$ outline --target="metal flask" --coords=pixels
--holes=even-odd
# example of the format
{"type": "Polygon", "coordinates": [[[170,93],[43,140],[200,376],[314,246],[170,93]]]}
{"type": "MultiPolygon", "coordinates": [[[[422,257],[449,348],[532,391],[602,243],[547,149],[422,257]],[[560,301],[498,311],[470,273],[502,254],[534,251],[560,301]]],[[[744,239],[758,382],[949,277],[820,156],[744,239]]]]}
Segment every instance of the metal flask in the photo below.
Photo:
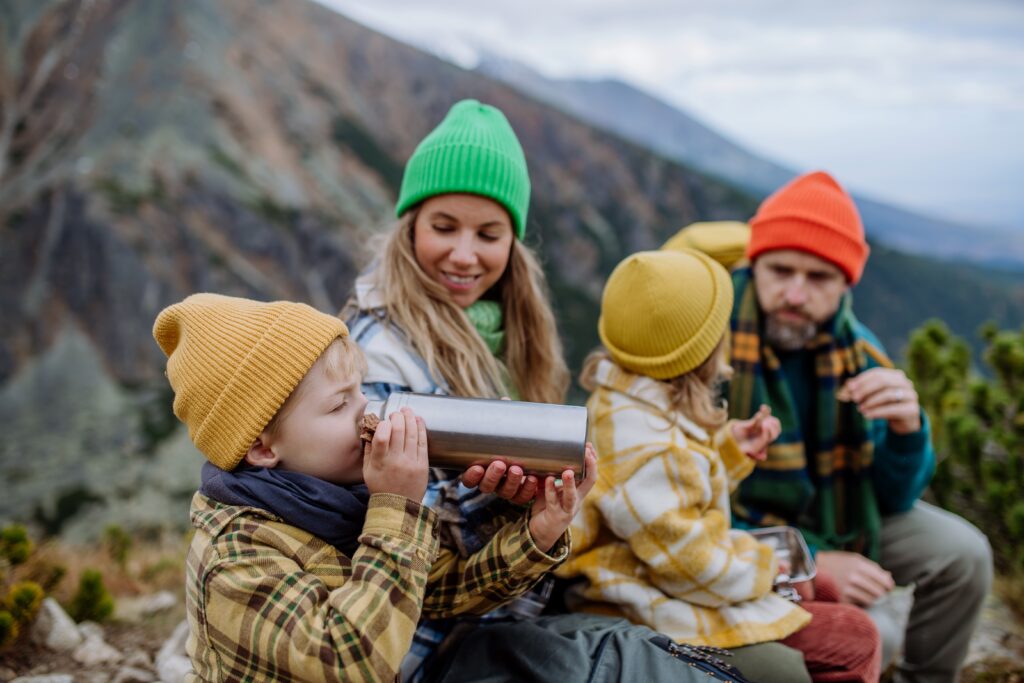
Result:
{"type": "Polygon", "coordinates": [[[365,413],[373,413],[382,419],[406,406],[424,420],[427,431],[429,464],[442,469],[463,470],[476,463],[485,466],[495,460],[520,466],[527,474],[560,476],[567,468],[573,470],[577,483],[584,477],[584,456],[588,425],[588,413],[584,407],[507,400],[479,399],[401,392],[394,392],[384,401],[369,401],[365,413]]]}

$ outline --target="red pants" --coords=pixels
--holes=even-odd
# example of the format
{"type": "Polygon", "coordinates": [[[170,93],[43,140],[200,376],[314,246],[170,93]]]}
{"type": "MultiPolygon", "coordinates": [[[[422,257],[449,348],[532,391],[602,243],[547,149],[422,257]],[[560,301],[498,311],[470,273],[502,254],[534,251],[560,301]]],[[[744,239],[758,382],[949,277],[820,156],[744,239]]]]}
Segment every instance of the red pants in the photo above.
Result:
{"type": "Polygon", "coordinates": [[[781,641],[785,645],[801,651],[813,681],[834,683],[847,681],[873,683],[879,681],[881,664],[881,643],[878,631],[870,617],[858,606],[838,603],[838,591],[833,579],[819,572],[813,583],[814,600],[801,602],[801,606],[812,614],[812,621],[804,628],[781,641]]]}

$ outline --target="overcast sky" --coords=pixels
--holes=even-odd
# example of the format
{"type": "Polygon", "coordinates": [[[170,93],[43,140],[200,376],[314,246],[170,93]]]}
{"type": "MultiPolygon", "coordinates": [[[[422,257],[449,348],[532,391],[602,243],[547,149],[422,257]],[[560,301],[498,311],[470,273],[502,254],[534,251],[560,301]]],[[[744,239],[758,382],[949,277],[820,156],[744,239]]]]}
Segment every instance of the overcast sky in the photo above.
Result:
{"type": "Polygon", "coordinates": [[[480,48],[520,61],[549,76],[618,77],[642,87],[694,115],[754,151],[799,170],[824,167],[855,189],[934,215],[1024,230],[1024,3],[1017,0],[866,0],[844,4],[813,0],[480,0],[319,0],[354,19],[472,68],[480,48]]]}

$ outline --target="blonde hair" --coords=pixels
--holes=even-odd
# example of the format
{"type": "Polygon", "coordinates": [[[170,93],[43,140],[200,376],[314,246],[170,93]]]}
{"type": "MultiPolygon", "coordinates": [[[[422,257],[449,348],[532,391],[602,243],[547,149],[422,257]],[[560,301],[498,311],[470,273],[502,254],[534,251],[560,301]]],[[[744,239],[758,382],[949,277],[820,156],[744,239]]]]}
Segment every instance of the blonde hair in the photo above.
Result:
{"type": "MultiPolygon", "coordinates": [[[[711,354],[696,368],[684,374],[665,380],[656,380],[665,384],[668,392],[670,410],[677,412],[712,434],[728,421],[728,408],[721,399],[720,389],[722,382],[730,380],[733,370],[726,362],[726,339],[724,335],[711,354]]],[[[581,385],[588,391],[596,390],[596,372],[598,363],[603,360],[614,361],[606,349],[599,348],[588,355],[584,362],[580,378],[581,385]]]]}
{"type": "Polygon", "coordinates": [[[366,359],[361,349],[346,336],[337,338],[326,348],[278,410],[264,430],[269,436],[277,436],[284,422],[304,393],[308,385],[306,381],[316,370],[329,378],[340,380],[354,377],[358,383],[367,371],[366,359]]]}
{"type": "MultiPolygon", "coordinates": [[[[387,236],[378,272],[384,298],[385,324],[396,325],[416,353],[423,358],[432,376],[445,382],[453,396],[496,398],[508,393],[503,369],[460,307],[454,303],[445,287],[428,276],[416,259],[413,242],[418,206],[404,214],[387,236]]],[[[509,262],[502,276],[488,294],[494,293],[502,308],[505,332],[504,363],[510,382],[522,400],[553,403],[562,403],[570,380],[542,270],[532,251],[517,239],[512,244],[509,262]]],[[[353,297],[346,304],[341,317],[348,318],[358,306],[353,297]]]]}

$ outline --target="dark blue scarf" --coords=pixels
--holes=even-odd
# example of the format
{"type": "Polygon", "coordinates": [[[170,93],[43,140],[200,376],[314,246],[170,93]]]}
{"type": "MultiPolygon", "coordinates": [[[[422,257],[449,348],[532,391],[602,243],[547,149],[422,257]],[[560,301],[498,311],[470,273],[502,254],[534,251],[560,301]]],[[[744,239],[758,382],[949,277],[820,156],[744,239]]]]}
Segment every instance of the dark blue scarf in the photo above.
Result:
{"type": "Polygon", "coordinates": [[[224,504],[256,507],[271,512],[290,524],[315,535],[351,557],[357,548],[367,511],[370,494],[365,485],[341,486],[305,474],[277,469],[260,468],[243,463],[233,471],[226,472],[207,462],[202,467],[201,494],[224,504]]]}

